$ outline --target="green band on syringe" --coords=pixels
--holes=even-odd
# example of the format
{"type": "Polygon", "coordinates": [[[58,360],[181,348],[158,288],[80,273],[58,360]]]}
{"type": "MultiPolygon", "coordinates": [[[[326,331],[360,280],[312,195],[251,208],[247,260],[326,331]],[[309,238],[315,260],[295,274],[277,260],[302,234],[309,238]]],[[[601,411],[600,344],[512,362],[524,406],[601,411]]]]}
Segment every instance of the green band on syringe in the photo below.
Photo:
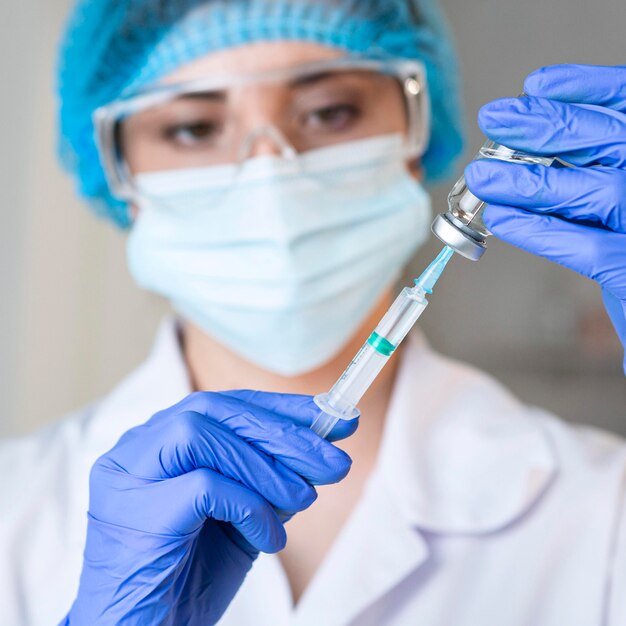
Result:
{"type": "Polygon", "coordinates": [[[396,347],[385,338],[379,335],[374,331],[369,338],[368,343],[378,352],[384,356],[389,356],[395,351],[396,347]]]}

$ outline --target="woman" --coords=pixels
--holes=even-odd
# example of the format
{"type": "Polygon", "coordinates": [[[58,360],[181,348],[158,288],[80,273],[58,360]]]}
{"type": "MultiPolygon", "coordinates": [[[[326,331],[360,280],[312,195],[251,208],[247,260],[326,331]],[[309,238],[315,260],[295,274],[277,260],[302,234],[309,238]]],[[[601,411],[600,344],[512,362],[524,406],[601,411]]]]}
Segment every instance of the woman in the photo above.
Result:
{"type": "MultiPolygon", "coordinates": [[[[71,22],[62,56],[61,95],[64,154],[86,197],[129,232],[129,266],[138,284],[171,300],[178,316],[164,324],[150,359],[106,399],[35,438],[6,444],[0,458],[16,479],[0,496],[10,507],[3,523],[3,609],[9,624],[42,624],[58,618],[69,624],[399,624],[618,625],[626,621],[626,512],[624,508],[626,445],[612,436],[575,428],[520,403],[486,376],[432,353],[420,336],[412,337],[382,373],[360,406],[363,422],[340,422],[326,442],[308,428],[318,413],[310,395],[329,388],[392,301],[394,278],[428,233],[430,207],[421,179],[441,175],[460,150],[453,63],[445,30],[436,7],[423,2],[327,0],[235,0],[111,3],[81,2],[71,22]]],[[[625,337],[626,267],[624,187],[626,155],[625,69],[564,66],[533,73],[524,85],[530,98],[499,101],[482,110],[481,125],[491,137],[513,147],[560,157],[582,167],[567,171],[498,163],[476,163],[466,172],[473,192],[492,203],[484,219],[495,234],[599,280],[618,332],[625,337]]]]}

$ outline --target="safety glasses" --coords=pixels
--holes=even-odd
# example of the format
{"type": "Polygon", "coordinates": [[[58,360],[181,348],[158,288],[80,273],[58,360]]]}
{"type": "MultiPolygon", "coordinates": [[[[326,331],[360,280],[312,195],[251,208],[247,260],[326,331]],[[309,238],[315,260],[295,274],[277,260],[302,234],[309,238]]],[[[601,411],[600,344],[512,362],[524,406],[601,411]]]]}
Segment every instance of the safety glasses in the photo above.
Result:
{"type": "Polygon", "coordinates": [[[259,142],[273,144],[273,152],[294,160],[310,151],[390,133],[403,132],[406,139],[406,158],[417,158],[423,154],[429,140],[430,110],[425,69],[419,61],[403,59],[381,60],[350,57],[343,57],[329,61],[304,64],[258,73],[217,75],[177,84],[159,84],[125,96],[95,111],[94,118],[98,148],[111,191],[119,199],[130,200],[135,196],[133,176],[144,173],[240,164],[253,155],[259,142]]]}

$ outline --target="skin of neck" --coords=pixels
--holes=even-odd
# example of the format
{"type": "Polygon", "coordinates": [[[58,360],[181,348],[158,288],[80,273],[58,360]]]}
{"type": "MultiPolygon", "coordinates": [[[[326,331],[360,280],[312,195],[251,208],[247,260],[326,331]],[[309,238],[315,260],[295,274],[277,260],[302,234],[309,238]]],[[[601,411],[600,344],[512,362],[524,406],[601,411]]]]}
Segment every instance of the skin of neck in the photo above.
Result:
{"type": "MultiPolygon", "coordinates": [[[[184,356],[194,390],[213,391],[243,388],[273,392],[315,395],[329,390],[357,352],[390,306],[393,296],[391,290],[387,290],[379,299],[364,322],[336,355],[328,362],[315,370],[291,377],[282,375],[263,369],[231,351],[203,331],[196,325],[185,320],[182,324],[182,343],[184,356]]],[[[374,459],[382,433],[386,410],[391,393],[397,365],[397,358],[392,358],[369,389],[359,406],[362,415],[356,435],[338,444],[349,454],[369,457],[370,465],[374,459]]]]}

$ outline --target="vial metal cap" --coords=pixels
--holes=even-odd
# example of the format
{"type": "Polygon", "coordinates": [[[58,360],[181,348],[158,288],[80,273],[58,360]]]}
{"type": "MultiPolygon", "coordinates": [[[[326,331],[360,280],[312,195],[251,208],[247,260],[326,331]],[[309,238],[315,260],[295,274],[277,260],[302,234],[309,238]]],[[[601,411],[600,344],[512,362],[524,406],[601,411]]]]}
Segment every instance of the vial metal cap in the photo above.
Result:
{"type": "Polygon", "coordinates": [[[484,238],[478,233],[465,226],[455,224],[455,218],[447,214],[439,214],[432,223],[431,228],[432,232],[445,244],[464,257],[470,260],[475,261],[480,260],[486,249],[484,238]]]}

